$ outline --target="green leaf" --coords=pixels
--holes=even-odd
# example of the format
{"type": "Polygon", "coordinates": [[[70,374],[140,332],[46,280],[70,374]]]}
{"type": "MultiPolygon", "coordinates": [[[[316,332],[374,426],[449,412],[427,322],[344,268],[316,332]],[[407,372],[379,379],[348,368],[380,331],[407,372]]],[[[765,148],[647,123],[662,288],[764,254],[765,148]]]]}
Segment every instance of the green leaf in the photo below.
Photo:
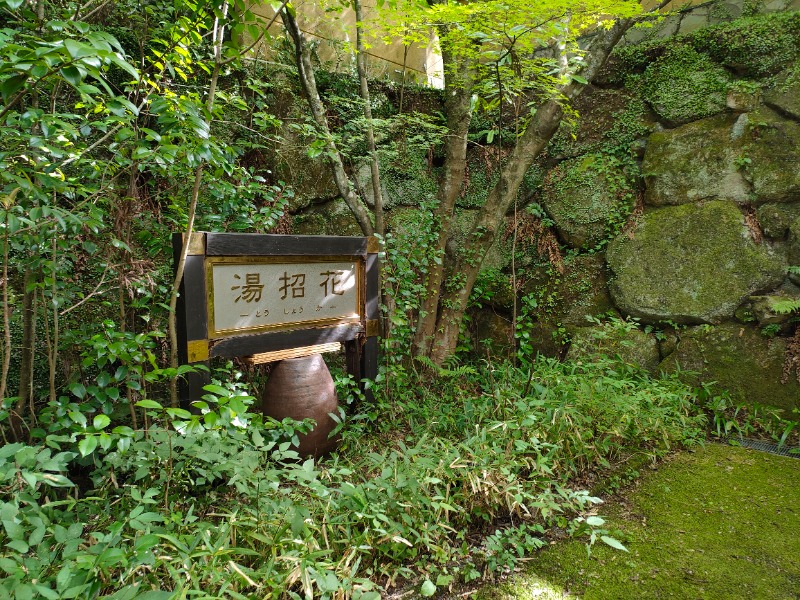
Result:
{"type": "Polygon", "coordinates": [[[69,418],[75,423],[85,428],[87,425],[87,420],[86,415],[78,411],[70,411],[68,414],[69,418]]]}
{"type": "Polygon", "coordinates": [[[96,449],[98,442],[97,438],[94,436],[85,436],[78,444],[78,449],[83,457],[84,457],[92,453],[96,449]]]}
{"type": "Polygon", "coordinates": [[[141,408],[162,410],[163,406],[159,403],[153,400],[147,399],[136,402],[136,406],[141,408]]]}
{"type": "Polygon", "coordinates": [[[86,395],[86,390],[85,386],[78,382],[77,382],[70,385],[69,388],[71,393],[80,399],[83,399],[86,395]]]}
{"type": "Polygon", "coordinates": [[[174,418],[183,419],[191,419],[191,413],[187,410],[179,408],[167,408],[166,413],[170,416],[174,418]]]}
{"type": "Polygon", "coordinates": [[[29,548],[28,544],[23,540],[19,539],[15,539],[8,542],[6,546],[20,553],[20,554],[24,554],[28,552],[29,548]]]}
{"type": "Polygon", "coordinates": [[[96,56],[96,51],[92,47],[88,45],[73,39],[67,39],[64,43],[65,48],[71,57],[75,59],[90,56],[96,56]]]}
{"type": "Polygon", "coordinates": [[[73,487],[74,483],[70,481],[67,477],[57,474],[46,473],[41,476],[41,479],[48,484],[53,487],[73,487]]]}
{"type": "Polygon", "coordinates": [[[41,597],[45,598],[47,600],[58,600],[62,597],[59,594],[50,588],[43,585],[35,585],[34,587],[41,597]]]}
{"type": "Polygon", "coordinates": [[[76,87],[80,84],[82,80],[82,76],[81,72],[77,67],[73,66],[68,66],[61,69],[60,70],[61,75],[67,82],[76,87]]]}
{"type": "Polygon", "coordinates": [[[586,518],[586,524],[593,527],[598,527],[604,525],[605,521],[601,517],[595,516],[590,516],[586,518]]]}
{"type": "Polygon", "coordinates": [[[225,397],[229,396],[231,392],[227,389],[221,386],[213,384],[210,384],[203,387],[204,390],[220,396],[225,396],[225,397]]]}
{"type": "Polygon", "coordinates": [[[3,81],[0,85],[0,92],[2,95],[4,101],[6,101],[24,86],[28,78],[28,74],[18,74],[20,75],[15,75],[3,81]]]}
{"type": "Polygon", "coordinates": [[[103,429],[110,424],[111,420],[107,415],[103,414],[99,414],[94,417],[93,422],[93,427],[98,430],[103,429]]]}
{"type": "Polygon", "coordinates": [[[584,77],[577,75],[572,75],[572,80],[578,83],[586,85],[589,82],[584,77]]]}
{"type": "Polygon", "coordinates": [[[602,541],[613,548],[627,552],[629,552],[627,548],[620,542],[614,538],[609,536],[604,535],[600,537],[602,541]]]}
{"type": "Polygon", "coordinates": [[[436,587],[434,583],[430,579],[426,579],[422,585],[420,591],[421,595],[425,597],[429,597],[433,596],[436,592],[436,587]]]}

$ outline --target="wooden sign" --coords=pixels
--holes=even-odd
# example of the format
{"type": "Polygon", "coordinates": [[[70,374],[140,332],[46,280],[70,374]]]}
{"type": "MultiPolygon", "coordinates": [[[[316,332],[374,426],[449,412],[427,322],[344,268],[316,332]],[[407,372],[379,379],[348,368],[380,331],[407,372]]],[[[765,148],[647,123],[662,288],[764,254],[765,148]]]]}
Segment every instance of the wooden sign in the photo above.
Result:
{"type": "MultiPolygon", "coordinates": [[[[378,244],[376,238],[212,233],[199,232],[191,235],[177,311],[180,363],[208,365],[211,357],[243,357],[253,364],[335,350],[343,343],[347,352],[348,371],[359,381],[364,377],[372,379],[377,375],[378,287],[378,244]]],[[[190,376],[180,393],[184,405],[203,396],[202,387],[211,381],[207,374],[199,373],[190,376]]],[[[183,234],[173,234],[173,252],[176,266],[182,249],[183,234]]]]}

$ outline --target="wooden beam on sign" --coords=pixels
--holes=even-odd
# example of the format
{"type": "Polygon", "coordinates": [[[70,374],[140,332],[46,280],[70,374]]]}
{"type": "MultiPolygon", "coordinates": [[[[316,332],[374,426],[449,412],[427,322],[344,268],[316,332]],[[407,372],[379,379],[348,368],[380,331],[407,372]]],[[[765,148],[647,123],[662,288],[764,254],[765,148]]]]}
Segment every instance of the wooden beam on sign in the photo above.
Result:
{"type": "Polygon", "coordinates": [[[341,350],[341,343],[335,343],[325,344],[261,353],[243,357],[243,360],[249,364],[261,364],[294,358],[298,358],[328,352],[337,352],[341,350]]]}
{"type": "MultiPolygon", "coordinates": [[[[205,393],[203,387],[210,383],[209,358],[208,323],[206,307],[205,247],[205,233],[193,233],[190,239],[189,250],[185,263],[183,278],[180,285],[176,314],[176,322],[178,338],[178,363],[205,367],[197,372],[187,374],[179,380],[179,399],[183,407],[187,408],[190,402],[199,398],[205,393]],[[191,303],[187,306],[187,299],[191,299],[191,303]]],[[[173,253],[173,267],[176,269],[181,256],[184,234],[176,233],[172,235],[173,253]]]]}
{"type": "Polygon", "coordinates": [[[304,236],[267,234],[206,233],[206,256],[213,256],[354,256],[362,256],[366,255],[370,238],[358,237],[323,236],[304,236]]]}
{"type": "Polygon", "coordinates": [[[364,327],[359,324],[347,324],[327,328],[307,329],[292,331],[257,334],[219,339],[214,342],[210,350],[210,356],[230,358],[241,356],[281,350],[353,340],[364,334],[364,327]]]}

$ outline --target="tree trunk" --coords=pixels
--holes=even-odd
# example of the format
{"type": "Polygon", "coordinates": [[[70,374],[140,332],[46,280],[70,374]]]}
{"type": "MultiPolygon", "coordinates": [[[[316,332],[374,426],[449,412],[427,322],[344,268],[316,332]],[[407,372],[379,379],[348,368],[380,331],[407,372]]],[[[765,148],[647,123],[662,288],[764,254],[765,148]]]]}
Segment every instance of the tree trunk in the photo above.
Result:
{"type": "Polygon", "coordinates": [[[438,190],[439,203],[436,213],[436,219],[439,229],[436,247],[431,248],[432,257],[441,259],[431,261],[426,281],[426,290],[413,343],[415,356],[428,356],[436,332],[438,307],[444,279],[444,255],[450,231],[455,205],[464,185],[467,160],[467,135],[472,116],[472,93],[474,81],[474,68],[469,60],[460,58],[446,47],[442,47],[443,62],[447,67],[444,74],[445,88],[445,110],[448,132],[445,144],[445,163],[443,177],[438,190]]]}
{"type": "Polygon", "coordinates": [[[287,31],[292,39],[295,50],[295,59],[301,84],[314,120],[324,136],[326,141],[328,159],[333,170],[334,180],[340,195],[346,203],[359,224],[364,235],[369,236],[375,232],[368,212],[362,201],[353,190],[345,170],[341,155],[333,140],[328,125],[324,106],[318,92],[309,48],[294,18],[288,10],[284,9],[280,13],[287,31]]]}
{"type": "Polygon", "coordinates": [[[373,190],[374,204],[375,232],[381,236],[385,235],[385,229],[379,158],[376,149],[367,75],[366,60],[366,54],[363,42],[363,18],[360,0],[352,0],[356,16],[356,59],[361,95],[363,102],[366,127],[367,146],[370,154],[371,181],[373,190]]]}
{"type": "MultiPolygon", "coordinates": [[[[539,107],[534,117],[518,141],[501,171],[499,179],[490,192],[457,259],[452,272],[462,280],[457,288],[445,291],[439,304],[434,330],[436,334],[429,355],[434,363],[441,365],[455,350],[467,303],[485,255],[495,238],[501,222],[517,195],[525,174],[557,130],[563,115],[562,103],[574,100],[586,87],[574,81],[560,89],[564,100],[551,100],[539,107]]],[[[581,75],[589,81],[595,76],[625,32],[633,23],[633,19],[619,20],[609,29],[598,34],[587,50],[586,63],[581,75]]]]}
{"type": "Polygon", "coordinates": [[[16,440],[21,441],[25,439],[24,432],[26,425],[27,408],[32,401],[33,390],[32,385],[35,356],[37,318],[37,290],[35,286],[38,276],[38,272],[28,266],[25,272],[23,287],[23,297],[22,308],[23,326],[19,374],[18,400],[10,417],[10,425],[16,440]]]}

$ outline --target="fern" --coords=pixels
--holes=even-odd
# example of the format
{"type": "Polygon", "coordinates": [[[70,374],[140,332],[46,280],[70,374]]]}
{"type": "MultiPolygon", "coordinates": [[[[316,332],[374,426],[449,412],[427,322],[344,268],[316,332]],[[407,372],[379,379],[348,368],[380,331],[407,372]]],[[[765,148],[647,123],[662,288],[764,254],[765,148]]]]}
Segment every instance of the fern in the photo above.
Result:
{"type": "Polygon", "coordinates": [[[416,357],[417,362],[435,372],[439,377],[452,378],[469,376],[478,374],[474,367],[463,365],[453,368],[441,367],[435,364],[430,358],[423,356],[416,357]]]}
{"type": "Polygon", "coordinates": [[[771,309],[774,313],[781,314],[787,314],[791,313],[795,311],[800,311],[800,299],[789,299],[777,301],[772,304],[771,309]]]}

